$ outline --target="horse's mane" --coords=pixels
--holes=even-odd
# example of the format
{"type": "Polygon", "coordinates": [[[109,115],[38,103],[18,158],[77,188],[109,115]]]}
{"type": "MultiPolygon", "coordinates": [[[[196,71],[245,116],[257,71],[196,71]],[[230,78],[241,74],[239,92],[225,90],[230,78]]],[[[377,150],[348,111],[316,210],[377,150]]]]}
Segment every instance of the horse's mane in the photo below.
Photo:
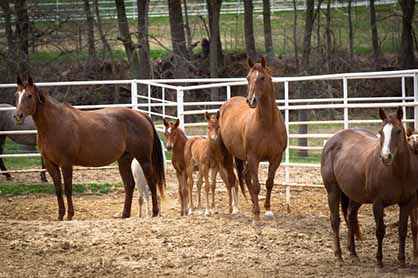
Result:
{"type": "Polygon", "coordinates": [[[41,93],[45,101],[49,102],[55,106],[56,106],[62,109],[68,109],[75,110],[75,109],[72,105],[68,103],[64,103],[60,102],[53,97],[49,95],[49,92],[45,89],[41,89],[35,86],[35,89],[39,95],[41,93]]]}

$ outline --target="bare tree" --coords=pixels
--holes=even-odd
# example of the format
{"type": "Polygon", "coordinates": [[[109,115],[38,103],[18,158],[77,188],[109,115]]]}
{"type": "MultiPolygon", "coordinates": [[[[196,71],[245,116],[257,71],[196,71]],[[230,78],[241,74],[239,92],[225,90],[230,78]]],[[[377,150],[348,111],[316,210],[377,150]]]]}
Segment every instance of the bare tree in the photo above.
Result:
{"type": "Polygon", "coordinates": [[[354,60],[353,59],[353,43],[354,37],[353,32],[352,15],[352,0],[348,0],[348,19],[349,37],[349,45],[350,61],[354,60]]]}
{"type": "Polygon", "coordinates": [[[129,28],[129,23],[127,18],[125,9],[124,0],[116,0],[117,15],[118,19],[119,35],[118,39],[123,43],[126,53],[128,58],[131,76],[133,78],[137,78],[139,75],[139,60],[135,45],[132,40],[129,28]]]}
{"type": "Polygon", "coordinates": [[[100,39],[102,43],[105,57],[107,57],[111,58],[112,56],[112,51],[111,47],[106,38],[105,34],[103,30],[101,18],[99,9],[99,5],[98,0],[94,0],[95,13],[97,24],[97,29],[99,33],[100,39]]]}
{"type": "Polygon", "coordinates": [[[327,71],[328,73],[331,72],[331,51],[332,45],[331,47],[332,41],[331,36],[332,32],[331,27],[331,0],[327,0],[326,19],[326,26],[325,30],[326,40],[326,57],[327,71]]]}
{"type": "Polygon", "coordinates": [[[274,50],[272,37],[271,18],[271,9],[270,0],[263,0],[263,17],[264,37],[265,46],[268,62],[272,63],[274,59],[274,50]]]}
{"type": "Polygon", "coordinates": [[[10,8],[10,4],[9,0],[3,0],[5,1],[0,1],[0,6],[3,11],[4,17],[4,25],[7,42],[7,54],[5,53],[7,57],[7,63],[9,71],[13,77],[16,75],[16,66],[15,62],[16,56],[15,50],[16,46],[15,44],[15,40],[12,27],[12,12],[10,8]]]}
{"type": "Polygon", "coordinates": [[[253,26],[253,4],[252,0],[244,0],[244,22],[245,40],[247,57],[248,57],[254,60],[258,57],[255,56],[257,56],[255,44],[253,26]]]}
{"type": "Polygon", "coordinates": [[[172,46],[174,57],[173,65],[174,69],[174,78],[184,78],[187,74],[186,72],[185,61],[188,57],[188,51],[186,45],[185,37],[181,3],[179,0],[168,0],[169,16],[170,27],[172,46]]]}
{"type": "Polygon", "coordinates": [[[369,7],[370,15],[370,20],[372,39],[372,44],[373,54],[375,65],[380,55],[380,51],[378,37],[378,32],[377,28],[376,17],[375,0],[370,0],[370,9],[369,7]]]}
{"type": "Polygon", "coordinates": [[[149,51],[150,49],[148,35],[148,20],[149,0],[137,0],[138,14],[138,42],[140,50],[140,57],[139,78],[148,79],[152,78],[151,61],[150,62],[149,51]]]}
{"type": "Polygon", "coordinates": [[[188,9],[187,0],[183,0],[184,9],[185,15],[185,28],[187,39],[187,47],[190,51],[191,50],[192,40],[192,36],[189,22],[188,9]]]}
{"type": "Polygon", "coordinates": [[[86,16],[87,21],[88,47],[89,61],[91,62],[96,60],[96,50],[95,46],[94,27],[94,18],[91,11],[90,6],[89,0],[84,0],[84,9],[86,16]]]}
{"type": "Polygon", "coordinates": [[[296,67],[296,72],[299,72],[299,65],[298,48],[297,29],[297,7],[296,0],[293,0],[293,36],[294,52],[296,67]]]}
{"type": "Polygon", "coordinates": [[[18,72],[23,75],[27,75],[29,72],[30,63],[29,50],[29,19],[26,0],[15,0],[16,22],[16,30],[17,48],[17,52],[16,56],[18,61],[18,72]]]}
{"type": "Polygon", "coordinates": [[[401,40],[400,55],[400,59],[401,67],[404,69],[416,68],[416,64],[414,52],[413,31],[413,20],[415,9],[415,0],[400,0],[400,4],[402,12],[402,31],[401,40]]]}

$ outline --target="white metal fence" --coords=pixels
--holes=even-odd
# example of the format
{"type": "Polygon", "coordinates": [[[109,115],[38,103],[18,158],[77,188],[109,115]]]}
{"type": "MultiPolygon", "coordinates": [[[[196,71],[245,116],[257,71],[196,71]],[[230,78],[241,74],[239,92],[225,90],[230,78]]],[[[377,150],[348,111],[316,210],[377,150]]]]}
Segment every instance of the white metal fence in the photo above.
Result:
{"type": "MultiPolygon", "coordinates": [[[[292,77],[273,77],[273,82],[279,85],[283,91],[278,93],[284,96],[277,99],[279,109],[283,111],[286,126],[289,136],[288,148],[281,166],[285,169],[284,181],[278,182],[286,186],[287,199],[290,197],[290,185],[301,185],[297,180],[291,181],[289,177],[291,167],[319,167],[318,160],[314,163],[303,163],[296,161],[291,161],[290,154],[292,150],[321,151],[322,144],[303,146],[293,143],[299,138],[308,138],[308,140],[324,140],[333,135],[336,130],[349,127],[356,124],[375,124],[381,121],[377,119],[357,119],[349,114],[349,110],[368,109],[382,107],[393,107],[402,106],[405,112],[407,108],[413,111],[411,119],[404,112],[404,122],[414,123],[414,127],[418,130],[418,70],[399,71],[353,73],[292,77]],[[388,97],[350,97],[349,85],[357,80],[386,79],[399,79],[399,95],[388,97]],[[341,82],[341,97],[296,98],[295,91],[289,88],[302,82],[341,82]],[[341,110],[341,116],[327,120],[319,119],[304,121],[291,120],[290,114],[302,110],[311,111],[332,110],[336,111],[341,110]],[[330,129],[325,133],[317,132],[302,134],[293,131],[295,126],[299,125],[318,126],[334,125],[334,130],[330,129]],[[409,92],[407,88],[407,82],[411,85],[409,92]]],[[[81,81],[36,83],[41,87],[61,86],[130,85],[131,93],[131,102],[123,104],[97,105],[83,105],[75,106],[81,109],[92,109],[117,106],[132,107],[153,116],[154,121],[159,131],[163,129],[161,122],[162,118],[174,119],[179,118],[181,123],[181,127],[187,130],[194,129],[194,135],[204,135],[206,129],[197,127],[207,125],[202,116],[205,112],[215,112],[225,100],[231,98],[232,90],[238,87],[246,87],[247,83],[246,78],[218,79],[180,79],[158,80],[123,80],[101,81],[81,81]],[[224,99],[217,101],[204,100],[198,96],[203,96],[203,90],[212,90],[217,89],[224,99]]],[[[35,156],[40,154],[2,154],[1,158],[35,156]]],[[[37,131],[0,131],[0,134],[23,134],[33,133],[37,131]]],[[[0,84],[0,92],[6,88],[14,88],[16,84],[0,84]]],[[[12,108],[0,108],[0,111],[14,109],[12,108]]],[[[302,185],[307,186],[306,182],[302,185]]],[[[374,113],[365,113],[369,115],[374,113]]]]}

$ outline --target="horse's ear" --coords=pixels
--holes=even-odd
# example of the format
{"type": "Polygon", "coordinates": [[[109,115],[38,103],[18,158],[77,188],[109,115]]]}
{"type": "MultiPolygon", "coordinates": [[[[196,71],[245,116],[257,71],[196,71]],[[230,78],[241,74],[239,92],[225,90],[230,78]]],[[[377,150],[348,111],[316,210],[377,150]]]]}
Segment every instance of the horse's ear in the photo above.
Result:
{"type": "Polygon", "coordinates": [[[407,132],[407,137],[411,136],[413,133],[413,132],[412,128],[408,127],[407,130],[406,134],[407,132]]]}
{"type": "Polygon", "coordinates": [[[247,61],[249,68],[251,68],[255,65],[254,64],[251,58],[249,57],[247,60],[247,61]]]}
{"type": "Polygon", "coordinates": [[[386,114],[382,108],[379,108],[379,113],[380,119],[384,121],[387,117],[386,114]]]}
{"type": "Polygon", "coordinates": [[[31,86],[35,85],[34,84],[32,77],[29,75],[28,78],[28,84],[31,86]]]}
{"type": "Polygon", "coordinates": [[[163,119],[163,123],[166,128],[170,127],[169,126],[169,125],[168,121],[164,118],[163,119]]]}
{"type": "Polygon", "coordinates": [[[18,86],[23,86],[23,83],[19,75],[17,75],[17,81],[16,81],[18,86]]]}
{"type": "Polygon", "coordinates": [[[176,128],[179,126],[180,122],[180,121],[181,120],[177,119],[174,125],[175,129],[176,128]]]}
{"type": "Polygon", "coordinates": [[[260,62],[263,68],[266,68],[266,60],[264,56],[263,57],[262,55],[261,60],[260,62]]]}
{"type": "Polygon", "coordinates": [[[220,111],[219,109],[216,113],[216,119],[219,120],[220,116],[220,111]]]}
{"type": "Polygon", "coordinates": [[[205,115],[206,119],[209,120],[210,120],[210,116],[208,112],[206,110],[205,115]]]}
{"type": "Polygon", "coordinates": [[[398,120],[402,120],[403,118],[403,110],[401,106],[399,106],[397,110],[397,116],[398,120]]]}

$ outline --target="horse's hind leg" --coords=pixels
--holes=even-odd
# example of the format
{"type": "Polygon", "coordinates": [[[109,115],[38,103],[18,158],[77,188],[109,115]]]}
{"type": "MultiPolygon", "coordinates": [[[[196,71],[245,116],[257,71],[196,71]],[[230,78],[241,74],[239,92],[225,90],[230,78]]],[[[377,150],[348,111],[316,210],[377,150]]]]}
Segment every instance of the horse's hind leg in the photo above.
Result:
{"type": "Polygon", "coordinates": [[[151,191],[152,203],[153,210],[152,217],[156,217],[159,216],[159,207],[157,195],[157,182],[155,177],[153,173],[153,170],[151,160],[142,160],[142,161],[137,158],[138,162],[139,161],[144,173],[145,178],[146,178],[149,189],[151,191]]]}
{"type": "Polygon", "coordinates": [[[414,195],[407,203],[401,204],[400,203],[399,225],[398,229],[399,235],[399,251],[398,258],[400,266],[401,269],[406,267],[405,266],[405,242],[407,234],[407,230],[408,218],[413,208],[416,207],[416,195],[414,195]]]}
{"type": "Polygon", "coordinates": [[[61,176],[59,167],[48,160],[45,159],[45,164],[46,168],[53,180],[55,188],[58,204],[58,221],[62,221],[65,214],[65,207],[62,192],[61,176]]]}
{"type": "Polygon", "coordinates": [[[358,259],[357,252],[356,254],[355,247],[355,239],[354,237],[357,233],[357,237],[361,237],[359,235],[358,213],[359,208],[362,205],[351,200],[349,201],[347,217],[348,233],[348,249],[350,253],[350,256],[354,259],[358,259]]]}
{"type": "Polygon", "coordinates": [[[413,248],[413,256],[416,261],[418,258],[418,244],[417,240],[418,228],[417,219],[418,215],[417,206],[416,206],[411,210],[410,214],[411,230],[412,234],[413,248]]]}
{"type": "MultiPolygon", "coordinates": [[[[44,171],[41,171],[40,174],[41,181],[46,183],[47,181],[48,183],[46,176],[46,172],[44,171]]],[[[44,170],[45,169],[45,165],[44,160],[41,156],[41,164],[42,170],[44,170]]]]}
{"type": "Polygon", "coordinates": [[[72,220],[72,219],[74,215],[74,210],[72,198],[72,183],[73,167],[71,166],[66,166],[61,168],[64,181],[64,189],[67,200],[67,220],[72,220]]]}
{"type": "MultiPolygon", "coordinates": [[[[125,154],[118,161],[119,170],[122,180],[124,184],[125,192],[125,199],[124,206],[122,214],[122,218],[126,218],[130,217],[131,213],[132,200],[135,184],[133,176],[131,169],[132,156],[125,154]]],[[[145,170],[142,164],[141,166],[145,175],[145,170]]]]}
{"type": "MultiPolygon", "coordinates": [[[[0,136],[0,155],[3,154],[3,150],[5,139],[7,137],[3,136],[0,136]]],[[[7,171],[7,168],[6,168],[2,158],[0,158],[0,169],[3,171],[7,171]]],[[[9,173],[3,173],[7,180],[11,180],[12,177],[11,176],[9,173]]]]}
{"type": "Polygon", "coordinates": [[[342,259],[340,242],[339,233],[340,222],[339,207],[341,195],[341,191],[337,185],[329,185],[324,181],[325,186],[327,190],[328,196],[328,204],[330,211],[330,220],[333,232],[334,240],[334,253],[339,263],[343,261],[342,259]]]}
{"type": "Polygon", "coordinates": [[[280,157],[276,157],[276,159],[272,161],[270,161],[268,171],[268,178],[266,182],[266,187],[267,193],[266,191],[265,208],[265,218],[268,219],[272,219],[273,217],[273,213],[271,210],[271,195],[272,189],[274,185],[274,179],[276,171],[280,164],[281,160],[281,155],[280,157]]]}

